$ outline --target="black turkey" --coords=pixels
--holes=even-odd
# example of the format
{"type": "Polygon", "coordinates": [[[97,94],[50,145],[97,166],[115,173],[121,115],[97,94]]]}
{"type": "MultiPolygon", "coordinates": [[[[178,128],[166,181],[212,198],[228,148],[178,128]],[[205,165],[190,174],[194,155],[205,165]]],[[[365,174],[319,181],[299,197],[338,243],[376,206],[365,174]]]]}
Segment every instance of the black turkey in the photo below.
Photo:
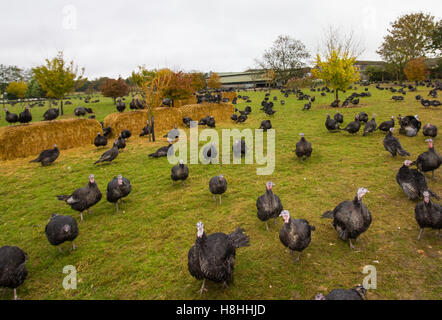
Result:
{"type": "Polygon", "coordinates": [[[24,124],[28,123],[32,121],[32,116],[29,110],[29,106],[28,104],[25,108],[25,110],[19,114],[18,120],[20,123],[24,123],[24,124]]]}
{"type": "Polygon", "coordinates": [[[393,117],[392,115],[391,120],[382,122],[376,130],[380,130],[386,132],[387,132],[391,129],[389,128],[394,128],[395,124],[394,119],[394,115],[393,117]]]}
{"type": "Polygon", "coordinates": [[[5,108],[4,109],[4,110],[6,114],[5,118],[7,122],[12,124],[13,123],[19,122],[18,121],[18,115],[10,112],[5,108]]]}
{"type": "Polygon", "coordinates": [[[207,126],[213,128],[215,128],[215,118],[212,116],[210,116],[207,122],[207,126]]]}
{"type": "Polygon", "coordinates": [[[55,120],[59,115],[59,109],[57,108],[50,108],[44,113],[43,117],[44,121],[48,121],[55,120]]]}
{"type": "Polygon", "coordinates": [[[417,115],[413,116],[407,116],[403,118],[401,118],[400,123],[399,123],[401,127],[399,131],[399,133],[405,135],[409,137],[413,137],[416,136],[419,131],[421,127],[421,122],[418,117],[417,115]]]}
{"type": "Polygon", "coordinates": [[[101,200],[102,195],[95,181],[93,173],[89,177],[89,181],[88,185],[82,188],[77,189],[70,195],[61,195],[57,196],[58,200],[65,201],[69,205],[70,205],[73,210],[80,212],[81,221],[83,221],[83,211],[88,210],[88,214],[90,208],[101,200]]]}
{"type": "Polygon", "coordinates": [[[19,286],[23,284],[28,274],[26,267],[26,263],[28,259],[28,255],[24,251],[17,247],[13,246],[4,246],[0,248],[0,287],[13,289],[14,293],[14,300],[18,299],[16,290],[19,286]]]}
{"type": "Polygon", "coordinates": [[[214,201],[216,202],[216,195],[219,195],[219,199],[221,205],[222,203],[222,198],[221,200],[222,194],[226,193],[227,188],[227,184],[226,180],[221,173],[219,176],[212,177],[210,181],[209,182],[209,189],[213,196],[214,201]]]}
{"type": "Polygon", "coordinates": [[[417,200],[423,197],[423,192],[428,191],[431,196],[436,198],[436,199],[440,200],[439,196],[429,189],[426,181],[425,176],[416,169],[409,169],[409,165],[416,164],[409,160],[405,160],[403,166],[399,170],[396,176],[396,180],[399,185],[410,200],[417,200]]]}
{"type": "Polygon", "coordinates": [[[302,158],[302,160],[305,160],[310,157],[312,152],[312,148],[311,143],[306,140],[304,136],[304,133],[300,133],[301,139],[296,144],[296,148],[294,151],[298,158],[302,158]]]}
{"type": "Polygon", "coordinates": [[[325,124],[325,125],[327,129],[328,130],[332,132],[337,132],[339,130],[339,126],[338,122],[334,119],[331,119],[330,115],[328,114],[327,113],[327,118],[325,124]]]}
{"type": "Polygon", "coordinates": [[[207,116],[201,119],[200,120],[198,124],[199,125],[207,125],[210,118],[210,117],[208,114],[207,116]]]}
{"type": "Polygon", "coordinates": [[[331,104],[330,106],[334,108],[339,107],[340,100],[334,100],[331,104]]]}
{"type": "Polygon", "coordinates": [[[124,149],[126,147],[126,143],[124,138],[122,137],[121,133],[120,133],[118,138],[114,140],[114,145],[116,145],[119,150],[122,149],[124,149]]]}
{"type": "Polygon", "coordinates": [[[437,136],[437,132],[438,130],[436,126],[429,123],[423,127],[423,135],[429,137],[435,138],[437,136]]]}
{"type": "Polygon", "coordinates": [[[367,291],[363,286],[359,285],[354,288],[346,290],[347,289],[335,289],[333,290],[326,296],[325,297],[321,294],[316,295],[315,300],[365,300],[367,291]]]}
{"type": "Polygon", "coordinates": [[[264,133],[265,132],[273,127],[272,126],[272,125],[270,120],[263,120],[260,125],[259,129],[263,129],[264,133]]]}
{"type": "Polygon", "coordinates": [[[206,163],[217,163],[217,160],[218,152],[216,148],[216,143],[214,142],[209,146],[204,147],[203,152],[203,156],[206,161],[206,163]]]}
{"type": "Polygon", "coordinates": [[[42,151],[39,156],[35,159],[30,161],[31,163],[40,162],[42,166],[45,166],[50,164],[54,162],[59,156],[60,152],[56,144],[55,144],[53,149],[50,149],[42,151]]]}
{"type": "Polygon", "coordinates": [[[360,101],[359,97],[358,99],[355,99],[350,102],[354,105],[358,105],[360,101]]]}
{"type": "Polygon", "coordinates": [[[311,109],[311,102],[310,102],[306,104],[305,103],[303,108],[302,111],[306,111],[311,109]]]}
{"type": "Polygon", "coordinates": [[[119,200],[122,204],[122,199],[129,195],[131,191],[132,187],[130,181],[126,178],[124,178],[121,174],[116,177],[115,177],[108,183],[107,188],[106,197],[107,201],[111,203],[115,203],[116,207],[116,211],[118,214],[119,210],[118,203],[119,200]]]}
{"type": "Polygon", "coordinates": [[[169,141],[169,142],[168,146],[165,146],[160,148],[155,152],[153,153],[148,155],[148,157],[158,158],[163,157],[167,157],[169,153],[170,154],[173,154],[174,152],[173,144],[169,141]]]}
{"type": "Polygon", "coordinates": [[[122,99],[119,99],[116,106],[118,112],[120,112],[120,113],[124,111],[126,107],[125,103],[120,100],[122,99]]]}
{"type": "Polygon", "coordinates": [[[245,234],[243,229],[238,228],[233,232],[228,235],[221,233],[215,233],[207,236],[204,230],[204,226],[202,222],[197,222],[197,237],[195,243],[188,252],[188,269],[190,274],[198,280],[204,280],[200,290],[200,296],[205,290],[205,283],[206,279],[214,282],[221,283],[226,287],[233,282],[233,275],[235,259],[236,249],[250,245],[250,238],[245,234]]]}
{"type": "Polygon", "coordinates": [[[236,114],[232,114],[231,117],[232,122],[233,121],[237,121],[238,119],[238,115],[236,114]]]}
{"type": "Polygon", "coordinates": [[[109,126],[110,127],[103,128],[103,135],[107,138],[109,138],[111,136],[112,132],[112,128],[109,126]]]}
{"type": "Polygon", "coordinates": [[[75,116],[79,117],[81,116],[85,116],[87,112],[86,108],[82,107],[78,107],[74,109],[74,112],[75,116]]]}
{"type": "Polygon", "coordinates": [[[94,145],[97,147],[102,147],[106,146],[108,142],[106,137],[101,135],[98,131],[97,135],[94,140],[94,145]]]}
{"type": "MultiPolygon", "coordinates": [[[[45,228],[45,233],[48,240],[50,244],[54,246],[58,246],[63,243],[67,241],[72,242],[72,250],[77,249],[73,241],[78,237],[79,231],[77,223],[75,219],[71,216],[58,215],[55,213],[52,214],[49,222],[45,228]]],[[[62,252],[62,248],[58,247],[59,251],[62,252]]]]}
{"type": "Polygon", "coordinates": [[[415,218],[417,222],[420,227],[420,231],[418,236],[418,240],[421,240],[421,238],[424,228],[431,228],[437,230],[437,235],[440,239],[440,230],[442,227],[442,206],[438,204],[432,202],[430,198],[430,194],[428,191],[424,191],[423,194],[424,200],[416,204],[415,211],[415,218]]]}
{"type": "Polygon", "coordinates": [[[344,117],[341,113],[339,113],[339,112],[334,115],[334,120],[336,120],[336,122],[341,123],[343,123],[344,117]]]}
{"type": "Polygon", "coordinates": [[[432,139],[428,139],[425,141],[429,143],[429,150],[419,155],[416,161],[417,168],[421,171],[423,172],[427,172],[432,171],[432,176],[434,179],[434,171],[438,169],[441,166],[442,162],[442,157],[438,154],[434,148],[433,140],[432,139]]]}
{"type": "Polygon", "coordinates": [[[282,212],[283,208],[282,202],[278,196],[274,194],[272,189],[274,185],[272,182],[266,182],[266,192],[257,199],[256,203],[257,211],[257,215],[259,219],[265,223],[267,231],[269,230],[267,221],[272,218],[274,218],[274,222],[276,225],[276,220],[282,212]]]}
{"type": "Polygon", "coordinates": [[[299,253],[295,259],[295,263],[299,261],[301,252],[308,247],[311,241],[311,231],[315,230],[314,226],[309,225],[308,221],[303,219],[291,219],[289,211],[285,210],[279,215],[285,220],[279,234],[279,238],[282,244],[290,249],[292,256],[296,250],[299,253]]]}
{"type": "Polygon", "coordinates": [[[375,131],[377,126],[376,120],[375,119],[376,115],[374,114],[373,113],[372,119],[365,124],[363,136],[365,136],[369,133],[371,133],[375,131]]]}
{"type": "Polygon", "coordinates": [[[182,120],[185,125],[189,128],[191,127],[191,123],[193,120],[189,117],[183,117],[183,119],[182,120]]]}
{"type": "Polygon", "coordinates": [[[233,149],[233,153],[235,158],[239,158],[245,156],[247,152],[247,147],[245,141],[241,139],[238,140],[234,142],[232,149],[233,149]]]}
{"type": "Polygon", "coordinates": [[[344,128],[338,128],[341,130],[349,132],[351,134],[355,134],[360,130],[361,124],[361,123],[358,116],[357,115],[355,121],[351,122],[344,128]]]}
{"type": "Polygon", "coordinates": [[[105,162],[111,163],[112,161],[116,159],[119,154],[119,149],[115,142],[113,146],[113,147],[102,154],[99,160],[97,160],[94,164],[105,162]]]}
{"type": "Polygon", "coordinates": [[[121,136],[123,139],[128,140],[131,136],[131,131],[130,131],[126,129],[121,132],[121,136]]]}
{"type": "Polygon", "coordinates": [[[410,153],[403,149],[398,139],[392,135],[394,128],[390,128],[389,132],[388,132],[383,141],[384,148],[389,152],[390,152],[393,157],[397,154],[401,156],[410,156],[410,153]]]}
{"type": "Polygon", "coordinates": [[[323,214],[323,218],[333,218],[333,226],[338,233],[339,238],[344,241],[349,240],[350,248],[355,249],[351,241],[353,238],[356,242],[357,237],[358,237],[369,228],[372,220],[371,213],[362,201],[362,197],[369,192],[366,188],[359,188],[356,196],[352,202],[348,200],[340,203],[333,211],[328,211],[323,214]]]}
{"type": "Polygon", "coordinates": [[[360,112],[358,116],[359,121],[367,123],[368,121],[368,114],[364,112],[360,112]]]}
{"type": "Polygon", "coordinates": [[[184,164],[183,160],[179,160],[179,164],[175,165],[177,166],[172,167],[171,171],[172,187],[174,184],[175,183],[173,182],[180,181],[181,179],[183,187],[185,185],[184,181],[188,178],[189,174],[189,168],[185,165],[184,164]]]}
{"type": "Polygon", "coordinates": [[[151,136],[150,136],[152,133],[153,132],[152,127],[149,122],[149,121],[148,119],[145,128],[144,126],[139,136],[142,137],[146,135],[149,135],[149,139],[151,139],[151,136]]]}

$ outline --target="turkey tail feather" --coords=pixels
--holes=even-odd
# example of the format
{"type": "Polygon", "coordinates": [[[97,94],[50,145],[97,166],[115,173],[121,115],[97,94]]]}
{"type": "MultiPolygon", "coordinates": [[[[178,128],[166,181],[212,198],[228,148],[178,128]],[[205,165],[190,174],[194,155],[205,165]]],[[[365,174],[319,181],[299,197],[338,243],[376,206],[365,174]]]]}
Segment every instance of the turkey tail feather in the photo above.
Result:
{"type": "Polygon", "coordinates": [[[329,219],[333,218],[333,213],[332,211],[329,211],[325,212],[322,216],[322,218],[331,218],[329,219]]]}
{"type": "Polygon", "coordinates": [[[71,196],[65,195],[57,195],[58,200],[64,201],[66,200],[71,196]]]}
{"type": "Polygon", "coordinates": [[[236,249],[237,248],[248,246],[250,245],[250,237],[243,233],[244,231],[245,230],[241,228],[237,228],[236,230],[229,234],[229,237],[232,241],[236,249]]]}

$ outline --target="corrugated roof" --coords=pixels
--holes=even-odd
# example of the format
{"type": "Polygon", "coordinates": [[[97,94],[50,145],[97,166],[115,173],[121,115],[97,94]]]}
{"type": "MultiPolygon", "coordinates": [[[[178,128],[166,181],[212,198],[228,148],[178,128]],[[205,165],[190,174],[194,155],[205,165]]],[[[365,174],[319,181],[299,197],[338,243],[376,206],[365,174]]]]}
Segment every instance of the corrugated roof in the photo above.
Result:
{"type": "Polygon", "coordinates": [[[259,82],[271,80],[269,78],[265,77],[263,72],[225,72],[223,73],[218,73],[219,77],[220,75],[220,80],[222,84],[244,83],[255,82],[259,82]]]}

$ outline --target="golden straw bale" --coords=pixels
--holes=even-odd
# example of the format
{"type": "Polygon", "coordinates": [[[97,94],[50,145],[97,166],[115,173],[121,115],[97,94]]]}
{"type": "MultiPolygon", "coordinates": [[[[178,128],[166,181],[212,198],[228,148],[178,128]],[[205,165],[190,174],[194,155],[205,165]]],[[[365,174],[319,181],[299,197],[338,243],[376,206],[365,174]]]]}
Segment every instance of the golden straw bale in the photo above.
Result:
{"type": "Polygon", "coordinates": [[[42,151],[46,149],[52,149],[55,143],[60,150],[72,148],[85,145],[92,144],[98,132],[102,133],[102,129],[100,124],[97,120],[89,119],[64,119],[55,121],[38,122],[29,124],[3,127],[0,128],[0,160],[9,160],[26,157],[33,155],[37,155],[42,151]]]}
{"type": "Polygon", "coordinates": [[[133,137],[139,134],[144,126],[145,126],[148,119],[148,110],[144,110],[139,110],[127,112],[119,113],[114,113],[110,114],[104,118],[104,126],[105,128],[110,126],[112,129],[112,133],[111,137],[114,138],[118,136],[123,130],[127,130],[131,131],[133,137]]]}
{"type": "Polygon", "coordinates": [[[222,98],[228,98],[230,102],[236,97],[237,97],[237,93],[235,92],[223,92],[222,94],[222,98]]]}

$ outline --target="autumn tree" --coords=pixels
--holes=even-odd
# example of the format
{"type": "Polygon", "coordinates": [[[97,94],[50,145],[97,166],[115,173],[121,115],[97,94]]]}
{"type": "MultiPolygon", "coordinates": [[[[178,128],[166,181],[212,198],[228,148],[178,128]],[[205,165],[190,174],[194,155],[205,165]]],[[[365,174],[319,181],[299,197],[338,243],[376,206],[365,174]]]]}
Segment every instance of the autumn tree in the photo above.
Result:
{"type": "Polygon", "coordinates": [[[63,114],[63,99],[65,95],[73,91],[76,85],[78,86],[78,81],[84,81],[83,77],[84,73],[84,67],[79,74],[78,67],[74,65],[74,62],[67,63],[64,59],[62,50],[52,59],[45,59],[46,63],[33,69],[34,75],[41,87],[46,93],[47,97],[52,98],[61,99],[60,107],[62,116],[63,114]]]}
{"type": "Polygon", "coordinates": [[[435,28],[434,16],[420,12],[419,13],[405,14],[392,23],[387,35],[384,38],[384,40],[377,52],[388,64],[392,66],[398,80],[401,76],[408,61],[421,57],[425,57],[429,51],[429,47],[431,43],[431,37],[435,28]]]}
{"type": "Polygon", "coordinates": [[[437,55],[438,54],[442,53],[442,20],[439,20],[432,32],[430,42],[428,48],[431,52],[437,55]]]}
{"type": "Polygon", "coordinates": [[[221,81],[219,75],[216,73],[211,73],[211,74],[207,82],[207,87],[213,89],[217,89],[221,87],[221,81]]]}
{"type": "Polygon", "coordinates": [[[205,74],[200,72],[193,72],[188,74],[191,79],[191,84],[195,92],[204,89],[206,86],[205,74]]]}
{"type": "Polygon", "coordinates": [[[25,95],[27,90],[27,84],[23,81],[19,82],[12,82],[7,86],[6,91],[8,94],[9,95],[14,97],[18,99],[20,99],[24,98],[25,95]]]}
{"type": "Polygon", "coordinates": [[[409,81],[420,81],[425,80],[429,73],[428,69],[424,61],[424,57],[419,57],[421,58],[414,59],[409,61],[406,65],[404,69],[404,72],[406,76],[409,81]]]}
{"type": "Polygon", "coordinates": [[[120,77],[117,80],[113,79],[108,79],[103,82],[101,86],[100,90],[103,96],[113,98],[114,102],[115,105],[116,101],[116,98],[125,96],[129,93],[130,89],[125,80],[120,77]]]}
{"type": "Polygon", "coordinates": [[[359,73],[354,65],[357,58],[351,56],[348,52],[339,53],[333,49],[330,56],[328,56],[323,61],[318,53],[316,59],[316,67],[312,71],[313,76],[324,81],[325,85],[335,90],[336,101],[338,99],[338,91],[345,91],[349,85],[359,80],[359,73]]]}
{"type": "Polygon", "coordinates": [[[23,81],[25,82],[29,81],[32,77],[32,71],[19,68],[19,67],[11,65],[6,65],[0,64],[0,92],[3,93],[4,91],[11,82],[19,82],[23,81]]]}
{"type": "Polygon", "coordinates": [[[261,59],[256,60],[259,67],[265,70],[273,70],[276,75],[276,81],[280,81],[285,82],[291,78],[302,76],[302,68],[306,67],[305,60],[311,56],[302,42],[287,35],[280,35],[274,42],[272,47],[265,51],[261,59]]]}

